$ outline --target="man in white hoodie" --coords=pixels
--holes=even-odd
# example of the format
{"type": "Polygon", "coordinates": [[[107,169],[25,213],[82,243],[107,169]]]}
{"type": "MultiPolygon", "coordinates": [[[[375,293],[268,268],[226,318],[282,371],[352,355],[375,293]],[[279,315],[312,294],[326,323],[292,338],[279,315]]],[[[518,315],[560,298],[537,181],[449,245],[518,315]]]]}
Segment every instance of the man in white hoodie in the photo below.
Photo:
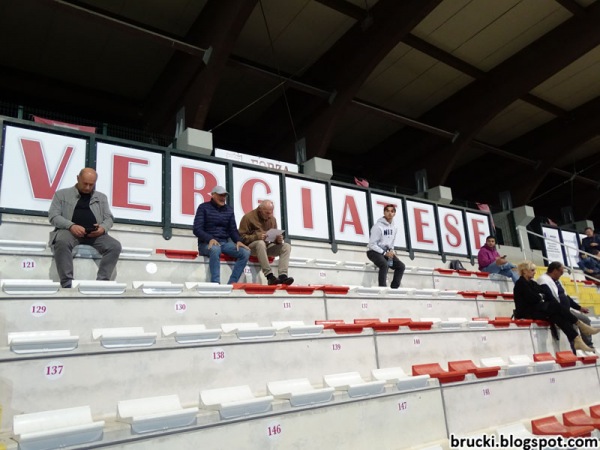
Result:
{"type": "Polygon", "coordinates": [[[393,225],[393,220],[396,213],[396,209],[394,205],[389,204],[384,207],[384,216],[377,220],[371,230],[370,238],[368,246],[367,257],[379,268],[378,285],[385,287],[387,284],[387,274],[389,266],[395,271],[391,285],[391,289],[397,289],[400,285],[405,268],[405,264],[400,261],[395,254],[394,247],[394,243],[397,232],[397,228],[393,225]]]}

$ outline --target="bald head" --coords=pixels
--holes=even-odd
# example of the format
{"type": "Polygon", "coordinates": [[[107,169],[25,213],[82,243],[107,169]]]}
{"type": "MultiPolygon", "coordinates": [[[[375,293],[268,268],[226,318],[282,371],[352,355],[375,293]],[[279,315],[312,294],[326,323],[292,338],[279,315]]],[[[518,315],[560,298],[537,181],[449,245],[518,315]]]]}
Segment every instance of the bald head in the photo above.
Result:
{"type": "Polygon", "coordinates": [[[90,194],[94,189],[97,178],[97,174],[95,170],[91,168],[83,168],[77,177],[77,182],[76,186],[80,193],[86,194],[90,194]]]}
{"type": "Polygon", "coordinates": [[[263,200],[259,205],[257,209],[259,214],[263,220],[267,220],[273,216],[274,206],[273,202],[269,200],[263,200]]]}

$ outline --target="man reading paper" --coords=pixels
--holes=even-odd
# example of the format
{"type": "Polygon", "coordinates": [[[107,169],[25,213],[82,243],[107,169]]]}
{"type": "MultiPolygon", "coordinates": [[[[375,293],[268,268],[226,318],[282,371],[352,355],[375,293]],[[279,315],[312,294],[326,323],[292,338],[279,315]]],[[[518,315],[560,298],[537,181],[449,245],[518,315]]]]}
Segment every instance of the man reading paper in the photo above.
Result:
{"type": "Polygon", "coordinates": [[[263,200],[257,208],[244,215],[240,222],[239,231],[243,242],[251,249],[251,255],[257,256],[262,271],[266,278],[269,285],[283,284],[290,285],[295,280],[287,275],[290,255],[291,251],[291,245],[283,241],[283,231],[277,229],[277,222],[273,215],[274,206],[272,201],[268,200],[263,200]],[[269,256],[279,256],[278,277],[275,277],[269,263],[269,256]]]}

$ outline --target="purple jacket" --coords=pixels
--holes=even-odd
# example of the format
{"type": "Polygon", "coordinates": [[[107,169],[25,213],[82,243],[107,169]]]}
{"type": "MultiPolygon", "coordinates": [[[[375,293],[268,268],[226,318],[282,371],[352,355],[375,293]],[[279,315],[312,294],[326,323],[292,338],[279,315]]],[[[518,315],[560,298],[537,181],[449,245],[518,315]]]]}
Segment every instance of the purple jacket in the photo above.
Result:
{"type": "Polygon", "coordinates": [[[491,264],[494,263],[496,259],[500,256],[495,247],[491,248],[486,245],[481,247],[478,253],[478,258],[479,270],[482,270],[491,264]]]}

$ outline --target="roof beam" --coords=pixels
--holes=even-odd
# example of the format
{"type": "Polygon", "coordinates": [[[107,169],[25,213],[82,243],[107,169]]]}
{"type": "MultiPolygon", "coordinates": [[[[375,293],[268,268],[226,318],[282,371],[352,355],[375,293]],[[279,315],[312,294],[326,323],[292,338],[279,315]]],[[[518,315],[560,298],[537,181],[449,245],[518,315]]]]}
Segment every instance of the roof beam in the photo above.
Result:
{"type": "MultiPolygon", "coordinates": [[[[422,120],[444,129],[456,131],[458,137],[451,146],[429,137],[413,139],[409,142],[412,153],[427,151],[427,158],[422,158],[407,170],[410,174],[417,168],[428,167],[429,177],[435,184],[443,184],[447,178],[459,156],[469,145],[475,135],[493,118],[514,101],[529,93],[536,86],[600,44],[600,29],[597,25],[600,20],[600,3],[595,3],[586,9],[587,15],[571,18],[500,64],[488,72],[485,77],[477,80],[455,94],[423,116],[422,120]],[[427,164],[430,157],[436,164],[427,164]],[[527,66],[527,72],[522,71],[527,66]]],[[[392,149],[407,147],[407,137],[401,131],[379,147],[379,154],[389,154],[392,149]]],[[[396,152],[395,163],[403,161],[404,155],[396,152]]],[[[388,164],[388,174],[396,168],[398,164],[388,164]]]]}
{"type": "Polygon", "coordinates": [[[358,22],[366,18],[368,14],[368,11],[345,0],[316,0],[317,2],[322,4],[347,16],[356,19],[358,22]]]}
{"type": "MultiPolygon", "coordinates": [[[[255,76],[259,75],[269,79],[279,80],[282,87],[288,87],[325,100],[331,95],[330,91],[296,80],[291,76],[278,73],[267,67],[260,67],[251,62],[232,55],[229,61],[229,65],[245,69],[255,76]]],[[[384,118],[445,139],[449,141],[454,137],[454,133],[422,122],[355,98],[352,102],[353,107],[378,115],[384,118]]],[[[518,163],[528,167],[538,167],[540,162],[510,151],[490,145],[480,141],[472,140],[471,147],[480,149],[486,152],[518,163]]],[[[567,178],[571,176],[569,172],[553,166],[551,172],[567,178]]],[[[578,175],[578,180],[587,185],[596,185],[595,181],[578,175]]]]}
{"type": "Polygon", "coordinates": [[[326,156],[337,121],[353,100],[357,92],[377,65],[397,44],[411,30],[439,4],[442,0],[406,0],[402,2],[395,0],[380,0],[371,10],[372,24],[365,22],[356,24],[325,53],[307,72],[303,79],[330,87],[334,90],[334,94],[327,105],[322,106],[304,127],[308,156],[326,156]]]}
{"type": "Polygon", "coordinates": [[[510,143],[507,148],[516,153],[520,153],[541,161],[541,165],[536,171],[536,177],[529,174],[516,178],[512,177],[512,184],[519,187],[515,191],[515,200],[517,204],[527,204],[533,197],[544,178],[550,173],[557,162],[566,152],[583,144],[599,134],[598,125],[600,118],[600,96],[596,98],[570,112],[570,121],[557,118],[510,143]]]}
{"type": "Polygon", "coordinates": [[[600,120],[600,96],[569,112],[568,118],[557,118],[503,146],[511,154],[520,155],[529,163],[525,165],[502,165],[487,160],[475,162],[459,169],[451,177],[453,185],[467,184],[471,188],[476,185],[478,194],[488,198],[501,190],[510,190],[513,195],[513,204],[518,205],[528,204],[535,199],[535,195],[545,178],[551,174],[557,174],[567,179],[571,179],[583,185],[597,187],[599,182],[582,174],[557,168],[556,165],[561,157],[570,150],[578,147],[599,134],[598,127],[600,120]],[[490,172],[489,167],[494,167],[490,172]]]}
{"type": "MultiPolygon", "coordinates": [[[[437,47],[411,33],[409,33],[402,38],[402,42],[419,51],[459,71],[476,79],[481,78],[485,76],[485,72],[472,65],[437,47]]],[[[369,12],[361,8],[344,0],[316,0],[320,3],[357,20],[364,20],[369,12]]],[[[528,93],[522,97],[522,100],[550,113],[556,116],[561,116],[565,114],[565,110],[559,107],[528,93]]],[[[581,11],[586,11],[578,5],[575,4],[581,11]]],[[[575,3],[571,0],[563,0],[566,2],[575,3]]]]}
{"type": "Polygon", "coordinates": [[[585,15],[586,13],[585,8],[579,5],[576,1],[572,0],[555,0],[557,3],[570,12],[574,15],[585,15]]]}
{"type": "Polygon", "coordinates": [[[187,35],[185,40],[210,49],[209,58],[192,58],[176,54],[168,64],[148,97],[146,108],[147,114],[146,120],[148,128],[153,128],[173,126],[175,115],[181,107],[185,107],[186,126],[203,130],[213,96],[237,38],[258,0],[232,0],[225,2],[218,0],[209,0],[187,35]]]}
{"type": "MultiPolygon", "coordinates": [[[[484,78],[487,73],[445,51],[412,34],[408,34],[401,41],[415,49],[459,71],[476,79],[484,78]]],[[[522,100],[556,116],[562,116],[566,114],[565,110],[532,94],[528,93],[521,97],[522,100]]]]}
{"type": "Polygon", "coordinates": [[[69,1],[63,0],[50,0],[55,7],[59,8],[65,12],[76,16],[95,21],[126,32],[130,34],[154,41],[162,45],[187,54],[198,57],[202,57],[207,50],[170,36],[150,30],[146,27],[140,26],[105,13],[101,13],[92,9],[88,6],[84,7],[69,1]]]}

